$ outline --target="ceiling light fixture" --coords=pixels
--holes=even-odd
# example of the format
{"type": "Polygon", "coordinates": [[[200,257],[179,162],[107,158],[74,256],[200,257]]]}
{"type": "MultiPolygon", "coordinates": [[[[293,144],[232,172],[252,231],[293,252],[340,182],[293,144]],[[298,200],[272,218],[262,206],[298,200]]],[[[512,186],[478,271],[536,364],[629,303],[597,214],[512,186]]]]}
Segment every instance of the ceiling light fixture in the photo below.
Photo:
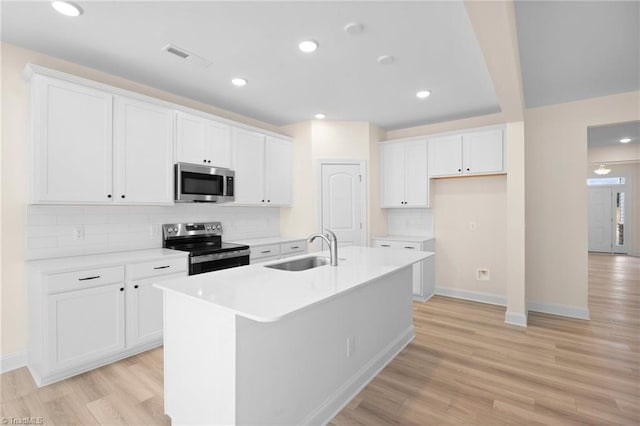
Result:
{"type": "Polygon", "coordinates": [[[384,65],[388,65],[393,63],[395,59],[393,56],[388,55],[379,56],[377,60],[379,64],[384,65]]]}
{"type": "Polygon", "coordinates": [[[621,139],[618,141],[621,143],[628,143],[633,139],[626,137],[621,139]]]}
{"type": "Polygon", "coordinates": [[[306,53],[310,53],[316,51],[319,45],[317,41],[313,40],[306,40],[301,42],[300,42],[298,46],[301,51],[306,53]]]}
{"type": "Polygon", "coordinates": [[[430,96],[431,95],[431,91],[429,90],[424,90],[416,93],[416,96],[420,99],[424,99],[430,96]]]}
{"type": "Polygon", "coordinates": [[[357,22],[350,22],[344,27],[344,31],[350,35],[354,35],[359,34],[363,32],[363,25],[357,22]]]}
{"type": "Polygon", "coordinates": [[[607,168],[605,164],[601,164],[598,168],[594,170],[594,174],[595,173],[599,175],[606,175],[611,172],[611,169],[607,168]]]}
{"type": "Polygon", "coordinates": [[[237,77],[238,78],[234,78],[231,80],[232,84],[238,87],[240,87],[245,86],[248,82],[248,80],[243,78],[237,77]]]}
{"type": "Polygon", "coordinates": [[[64,15],[72,17],[76,17],[82,14],[82,10],[79,6],[72,2],[66,1],[53,1],[51,4],[54,9],[60,13],[64,15]]]}
{"type": "Polygon", "coordinates": [[[321,120],[326,118],[326,115],[323,113],[317,113],[316,115],[315,113],[315,118],[321,120]]]}

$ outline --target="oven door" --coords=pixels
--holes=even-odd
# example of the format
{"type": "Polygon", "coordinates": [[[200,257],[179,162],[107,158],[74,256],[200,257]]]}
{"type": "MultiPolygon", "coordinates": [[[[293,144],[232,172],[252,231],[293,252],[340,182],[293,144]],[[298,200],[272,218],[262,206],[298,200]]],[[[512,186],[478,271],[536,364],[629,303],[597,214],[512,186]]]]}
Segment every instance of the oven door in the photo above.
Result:
{"type": "Polygon", "coordinates": [[[233,187],[233,182],[234,172],[228,169],[219,168],[183,163],[177,163],[175,167],[175,200],[182,202],[227,202],[235,200],[233,196],[228,196],[227,187],[231,181],[231,187],[233,187]]]}
{"type": "Polygon", "coordinates": [[[208,272],[220,270],[249,264],[249,260],[250,250],[238,250],[229,252],[217,253],[190,257],[189,275],[193,275],[208,272]]]}

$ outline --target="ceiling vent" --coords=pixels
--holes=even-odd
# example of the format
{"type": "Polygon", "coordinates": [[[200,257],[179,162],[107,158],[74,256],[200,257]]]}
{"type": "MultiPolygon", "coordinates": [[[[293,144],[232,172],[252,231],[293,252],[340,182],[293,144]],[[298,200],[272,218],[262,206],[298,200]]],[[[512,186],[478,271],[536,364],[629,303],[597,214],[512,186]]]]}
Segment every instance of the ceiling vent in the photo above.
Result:
{"type": "Polygon", "coordinates": [[[168,44],[161,49],[177,57],[188,61],[194,65],[203,68],[209,67],[212,63],[206,59],[193,53],[172,44],[168,44]]]}

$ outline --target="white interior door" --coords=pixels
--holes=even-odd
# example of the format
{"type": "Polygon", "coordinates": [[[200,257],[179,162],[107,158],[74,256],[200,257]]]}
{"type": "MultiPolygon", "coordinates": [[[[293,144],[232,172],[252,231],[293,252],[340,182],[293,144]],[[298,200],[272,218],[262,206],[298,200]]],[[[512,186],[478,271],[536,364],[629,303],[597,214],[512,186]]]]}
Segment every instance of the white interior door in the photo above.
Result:
{"type": "Polygon", "coordinates": [[[607,187],[590,187],[588,190],[588,211],[589,233],[589,251],[598,252],[612,252],[612,247],[613,212],[612,205],[612,189],[607,187]]]}
{"type": "Polygon", "coordinates": [[[364,240],[364,230],[363,191],[364,183],[361,176],[361,164],[321,164],[321,230],[330,229],[335,233],[338,239],[339,246],[355,245],[360,246],[366,245],[364,240]]]}

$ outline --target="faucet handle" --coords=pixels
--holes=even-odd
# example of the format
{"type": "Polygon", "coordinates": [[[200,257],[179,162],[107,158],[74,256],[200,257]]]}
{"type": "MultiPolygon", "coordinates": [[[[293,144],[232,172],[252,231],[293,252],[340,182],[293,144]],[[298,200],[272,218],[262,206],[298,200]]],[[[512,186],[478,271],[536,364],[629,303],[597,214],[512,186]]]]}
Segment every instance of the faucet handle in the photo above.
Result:
{"type": "Polygon", "coordinates": [[[334,232],[327,228],[326,227],[325,232],[326,234],[329,239],[332,240],[337,241],[337,238],[334,232]]]}

